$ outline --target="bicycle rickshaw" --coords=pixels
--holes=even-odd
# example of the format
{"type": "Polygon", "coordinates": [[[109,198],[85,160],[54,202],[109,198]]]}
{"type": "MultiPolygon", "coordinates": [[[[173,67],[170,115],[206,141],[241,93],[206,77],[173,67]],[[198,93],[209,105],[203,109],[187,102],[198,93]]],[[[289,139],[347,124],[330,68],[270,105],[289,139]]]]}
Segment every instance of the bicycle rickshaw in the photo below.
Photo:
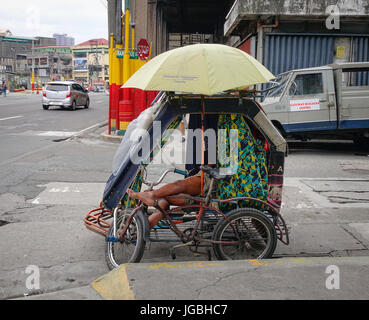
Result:
{"type": "MultiPolygon", "coordinates": [[[[176,95],[175,93],[161,92],[152,106],[141,114],[129,127],[115,158],[115,167],[106,187],[100,207],[88,213],[84,221],[87,228],[105,237],[106,241],[106,259],[110,270],[123,263],[137,263],[142,259],[146,244],[150,242],[174,242],[170,250],[172,258],[176,258],[175,249],[186,246],[193,252],[198,253],[202,247],[210,260],[213,252],[218,260],[245,259],[260,259],[272,257],[278,240],[287,245],[289,241],[288,229],[280,213],[281,209],[284,167],[287,144],[250,93],[246,97],[240,91],[209,97],[197,95],[176,95]],[[218,163],[215,167],[208,166],[204,163],[204,134],[202,139],[202,163],[196,168],[201,171],[202,178],[207,174],[211,183],[207,193],[196,196],[172,196],[185,198],[191,202],[187,205],[163,210],[155,203],[154,209],[161,211],[164,217],[154,229],[150,230],[147,216],[154,210],[140,202],[129,198],[126,192],[128,188],[138,191],[145,185],[151,190],[165,179],[167,173],[174,172],[186,177],[192,174],[187,170],[173,168],[167,169],[157,181],[148,181],[146,171],[155,154],[169,139],[169,131],[178,127],[185,115],[200,118],[200,129],[204,132],[204,119],[214,116],[218,117],[215,127],[226,129],[226,139],[230,144],[229,129],[237,120],[244,136],[237,144],[241,147],[238,162],[241,171],[236,174],[218,163]],[[131,154],[140,154],[143,161],[133,160],[131,154]],[[155,132],[161,132],[159,138],[155,132]]],[[[226,151],[230,155],[229,145],[226,151]]]]}

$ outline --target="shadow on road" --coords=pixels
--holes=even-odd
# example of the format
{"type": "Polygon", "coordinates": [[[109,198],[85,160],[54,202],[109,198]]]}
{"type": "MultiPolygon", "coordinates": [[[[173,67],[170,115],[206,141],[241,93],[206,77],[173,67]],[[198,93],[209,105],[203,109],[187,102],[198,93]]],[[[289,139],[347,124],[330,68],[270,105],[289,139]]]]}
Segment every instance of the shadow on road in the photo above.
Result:
{"type": "Polygon", "coordinates": [[[318,140],[305,142],[292,140],[288,140],[289,153],[319,152],[323,151],[323,152],[327,153],[334,154],[334,153],[339,154],[345,153],[346,155],[349,154],[357,156],[365,156],[365,157],[369,156],[369,149],[359,145],[355,144],[351,141],[347,140],[338,141],[334,140],[335,141],[318,140]]]}

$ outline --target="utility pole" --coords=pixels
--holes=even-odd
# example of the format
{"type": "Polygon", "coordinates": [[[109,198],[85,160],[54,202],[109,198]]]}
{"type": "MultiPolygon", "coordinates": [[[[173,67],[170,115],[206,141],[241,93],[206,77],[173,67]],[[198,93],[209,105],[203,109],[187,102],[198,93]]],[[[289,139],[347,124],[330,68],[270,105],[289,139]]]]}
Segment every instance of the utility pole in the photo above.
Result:
{"type": "Polygon", "coordinates": [[[35,67],[34,50],[34,40],[32,40],[32,48],[31,52],[32,60],[32,93],[34,93],[34,89],[35,89],[34,85],[35,79],[35,72],[34,74],[35,67]]]}

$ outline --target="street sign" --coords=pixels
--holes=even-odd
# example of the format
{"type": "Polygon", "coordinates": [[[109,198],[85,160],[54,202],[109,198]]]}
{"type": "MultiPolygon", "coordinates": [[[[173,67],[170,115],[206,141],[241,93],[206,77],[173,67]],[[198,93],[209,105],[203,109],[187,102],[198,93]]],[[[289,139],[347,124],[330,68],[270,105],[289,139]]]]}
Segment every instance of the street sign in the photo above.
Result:
{"type": "Polygon", "coordinates": [[[142,39],[141,39],[138,44],[137,46],[137,50],[139,58],[143,61],[147,61],[149,57],[150,53],[150,46],[147,41],[148,40],[142,39]]]}
{"type": "MultiPolygon", "coordinates": [[[[130,59],[138,59],[139,56],[138,55],[136,51],[135,50],[133,51],[129,51],[130,59]]],[[[116,55],[116,56],[118,59],[122,59],[124,56],[124,50],[117,50],[116,55]]]]}

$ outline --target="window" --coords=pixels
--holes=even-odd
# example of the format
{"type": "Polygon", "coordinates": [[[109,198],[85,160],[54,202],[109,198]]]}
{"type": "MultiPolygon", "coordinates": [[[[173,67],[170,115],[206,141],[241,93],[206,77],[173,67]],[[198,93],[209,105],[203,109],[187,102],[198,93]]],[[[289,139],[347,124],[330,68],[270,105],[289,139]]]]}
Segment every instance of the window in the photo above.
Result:
{"type": "Polygon", "coordinates": [[[74,52],[74,57],[77,58],[87,58],[87,53],[85,52],[74,52]]]}
{"type": "Polygon", "coordinates": [[[290,88],[290,96],[297,95],[309,95],[320,94],[324,92],[323,87],[323,80],[322,73],[317,73],[313,74],[301,74],[296,76],[295,81],[294,79],[295,84],[292,84],[290,88]]]}
{"type": "Polygon", "coordinates": [[[84,91],[81,86],[77,84],[74,84],[72,85],[73,89],[74,90],[83,92],[84,91]]]}
{"type": "Polygon", "coordinates": [[[46,90],[51,91],[55,91],[59,92],[68,91],[68,87],[67,85],[59,84],[50,84],[48,85],[46,90]]]}
{"type": "Polygon", "coordinates": [[[343,87],[350,86],[348,87],[365,86],[369,86],[369,71],[359,71],[345,72],[343,69],[342,74],[342,81],[341,83],[343,87]]]}

